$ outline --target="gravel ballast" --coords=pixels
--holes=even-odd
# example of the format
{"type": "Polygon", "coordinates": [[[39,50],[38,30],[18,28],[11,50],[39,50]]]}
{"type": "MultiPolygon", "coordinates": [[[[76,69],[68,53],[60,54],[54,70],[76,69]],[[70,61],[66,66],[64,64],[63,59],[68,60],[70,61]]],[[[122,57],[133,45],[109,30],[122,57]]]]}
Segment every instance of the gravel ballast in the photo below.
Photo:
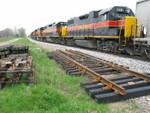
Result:
{"type": "Polygon", "coordinates": [[[51,50],[56,50],[60,49],[58,50],[62,49],[60,50],[70,49],[79,51],[95,56],[102,59],[116,63],[120,65],[122,65],[126,67],[129,67],[129,69],[137,71],[143,73],[150,73],[150,62],[143,61],[135,59],[122,57],[118,56],[105,53],[97,52],[91,50],[87,50],[80,48],[70,47],[62,45],[56,44],[46,43],[37,41],[30,39],[29,40],[35,43],[44,48],[51,50]]]}

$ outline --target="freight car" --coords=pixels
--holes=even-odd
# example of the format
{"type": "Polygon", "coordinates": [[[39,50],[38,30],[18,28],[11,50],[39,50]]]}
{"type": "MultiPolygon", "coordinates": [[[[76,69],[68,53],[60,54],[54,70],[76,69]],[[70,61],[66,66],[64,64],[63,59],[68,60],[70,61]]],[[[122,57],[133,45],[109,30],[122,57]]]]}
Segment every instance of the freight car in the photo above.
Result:
{"type": "Polygon", "coordinates": [[[38,29],[32,32],[31,35],[35,40],[45,41],[62,44],[73,46],[80,46],[90,48],[94,48],[103,51],[115,52],[116,53],[125,52],[131,55],[140,54],[140,49],[138,49],[140,45],[135,45],[134,40],[136,38],[140,38],[144,37],[144,28],[142,25],[138,24],[138,22],[131,9],[127,7],[123,6],[115,6],[113,7],[96,11],[92,11],[87,14],[82,15],[78,17],[75,17],[70,19],[66,22],[62,22],[54,23],[38,29]]]}

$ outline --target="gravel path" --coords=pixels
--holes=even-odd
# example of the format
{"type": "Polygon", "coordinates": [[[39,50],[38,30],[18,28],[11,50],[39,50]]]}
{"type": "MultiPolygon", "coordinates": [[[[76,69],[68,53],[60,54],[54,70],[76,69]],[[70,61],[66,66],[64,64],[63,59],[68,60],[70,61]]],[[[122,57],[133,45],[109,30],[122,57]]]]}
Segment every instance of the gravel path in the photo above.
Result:
{"type": "MultiPolygon", "coordinates": [[[[56,50],[60,49],[62,50],[69,49],[76,50],[95,56],[104,59],[108,61],[111,61],[120,65],[122,65],[126,67],[128,67],[132,70],[133,70],[144,73],[150,73],[150,62],[141,61],[139,60],[135,60],[130,58],[126,58],[114,55],[112,55],[104,53],[99,52],[95,52],[91,50],[87,50],[73,47],[69,47],[62,45],[46,43],[37,41],[30,39],[29,39],[30,41],[35,43],[39,46],[46,49],[51,50],[56,50]]],[[[107,112],[110,113],[114,113],[118,112],[123,113],[150,113],[150,95],[146,96],[131,99],[124,101],[117,102],[108,104],[110,111],[107,112]]]]}
{"type": "Polygon", "coordinates": [[[7,45],[14,42],[18,40],[21,40],[19,39],[14,39],[12,40],[1,43],[0,42],[0,46],[7,45]]]}

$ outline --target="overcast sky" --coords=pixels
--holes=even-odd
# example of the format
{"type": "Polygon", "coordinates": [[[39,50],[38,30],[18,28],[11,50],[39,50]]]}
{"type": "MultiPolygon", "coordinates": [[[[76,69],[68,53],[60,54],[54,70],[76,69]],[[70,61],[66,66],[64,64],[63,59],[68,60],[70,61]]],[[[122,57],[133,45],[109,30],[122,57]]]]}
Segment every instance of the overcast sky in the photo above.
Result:
{"type": "Polygon", "coordinates": [[[96,10],[101,10],[99,9],[107,8],[113,6],[127,6],[133,10],[135,13],[136,3],[137,0],[0,0],[0,30],[2,30],[6,28],[9,28],[14,29],[14,27],[21,28],[19,27],[23,27],[26,29],[26,33],[28,34],[37,28],[53,23],[53,22],[66,21],[71,18],[73,17],[82,15],[89,12],[89,11],[96,10]]]}

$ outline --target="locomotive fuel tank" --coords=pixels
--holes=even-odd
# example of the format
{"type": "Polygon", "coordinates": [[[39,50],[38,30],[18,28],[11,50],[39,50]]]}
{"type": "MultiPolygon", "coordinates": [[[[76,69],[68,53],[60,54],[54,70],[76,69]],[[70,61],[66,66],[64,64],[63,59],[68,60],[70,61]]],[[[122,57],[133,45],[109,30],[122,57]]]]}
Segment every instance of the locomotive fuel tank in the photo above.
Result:
{"type": "Polygon", "coordinates": [[[94,40],[75,40],[76,45],[83,47],[90,48],[95,48],[96,49],[97,48],[96,41],[94,40]]]}

